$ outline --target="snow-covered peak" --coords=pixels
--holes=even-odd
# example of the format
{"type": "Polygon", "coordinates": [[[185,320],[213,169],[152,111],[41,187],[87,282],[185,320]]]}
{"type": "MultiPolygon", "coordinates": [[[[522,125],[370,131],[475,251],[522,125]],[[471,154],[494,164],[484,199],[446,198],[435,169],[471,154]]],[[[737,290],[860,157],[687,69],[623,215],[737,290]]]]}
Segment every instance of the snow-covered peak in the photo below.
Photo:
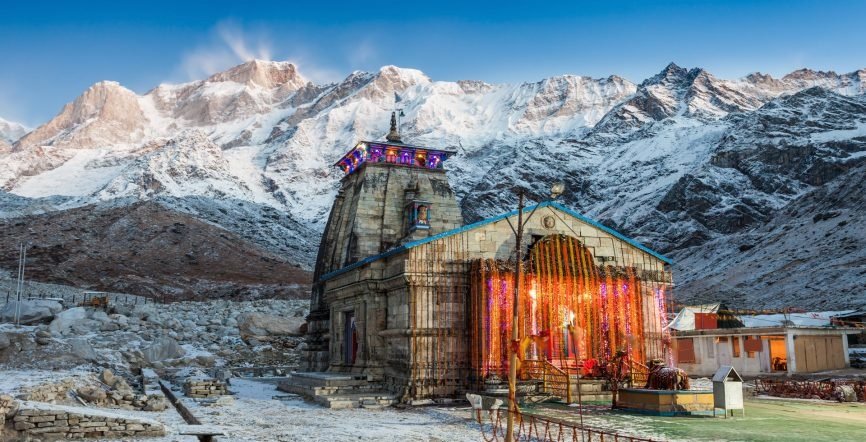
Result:
{"type": "Polygon", "coordinates": [[[88,148],[140,141],[143,137],[143,131],[148,122],[143,113],[136,94],[113,81],[101,81],[91,86],[72,102],[65,105],[59,114],[48,122],[29,133],[16,142],[16,148],[21,149],[43,146],[88,148]]]}
{"type": "Polygon", "coordinates": [[[293,63],[261,60],[251,60],[209,77],[205,82],[224,82],[228,81],[270,89],[277,87],[293,90],[297,90],[309,82],[298,72],[297,68],[293,63]]]}
{"type": "Polygon", "coordinates": [[[671,62],[660,72],[654,76],[647,79],[639,85],[643,87],[660,84],[670,84],[679,83],[685,80],[689,73],[687,69],[683,68],[672,62],[671,62]]]}
{"type": "Polygon", "coordinates": [[[392,82],[394,84],[402,84],[406,86],[420,84],[425,84],[431,82],[430,78],[420,70],[407,68],[403,68],[392,65],[381,66],[377,76],[382,79],[392,82]]]}
{"type": "Polygon", "coordinates": [[[10,144],[25,135],[30,129],[20,123],[9,121],[0,117],[0,142],[5,142],[10,144]]]}

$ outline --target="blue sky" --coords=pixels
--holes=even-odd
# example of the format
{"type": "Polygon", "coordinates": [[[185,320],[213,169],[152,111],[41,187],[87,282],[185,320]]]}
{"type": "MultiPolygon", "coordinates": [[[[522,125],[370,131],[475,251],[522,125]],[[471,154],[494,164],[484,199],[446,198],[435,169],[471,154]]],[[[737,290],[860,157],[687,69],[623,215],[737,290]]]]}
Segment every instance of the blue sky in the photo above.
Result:
{"type": "Polygon", "coordinates": [[[338,81],[354,70],[375,70],[386,64],[417,68],[436,80],[480,79],[490,82],[535,81],[548,76],[568,73],[599,77],[617,74],[638,82],[662,69],[671,60],[684,67],[700,66],[723,78],[735,78],[757,70],[779,76],[801,67],[847,72],[866,67],[866,1],[653,1],[543,2],[359,1],[350,2],[232,1],[160,1],[134,2],[3,0],[0,6],[0,116],[34,126],[45,122],[94,82],[113,79],[141,94],[161,82],[180,82],[201,78],[252,57],[295,61],[303,75],[317,82],[338,81]]]}

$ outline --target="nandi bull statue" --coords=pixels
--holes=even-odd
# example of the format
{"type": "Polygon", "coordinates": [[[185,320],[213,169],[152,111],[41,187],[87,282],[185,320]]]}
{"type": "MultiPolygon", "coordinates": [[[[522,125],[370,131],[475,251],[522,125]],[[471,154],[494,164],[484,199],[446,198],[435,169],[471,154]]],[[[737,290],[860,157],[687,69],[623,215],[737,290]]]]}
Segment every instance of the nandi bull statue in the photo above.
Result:
{"type": "Polygon", "coordinates": [[[690,390],[690,381],[686,372],[680,368],[674,367],[666,367],[662,359],[653,359],[647,364],[649,369],[647,382],[645,388],[657,390],[690,390]]]}

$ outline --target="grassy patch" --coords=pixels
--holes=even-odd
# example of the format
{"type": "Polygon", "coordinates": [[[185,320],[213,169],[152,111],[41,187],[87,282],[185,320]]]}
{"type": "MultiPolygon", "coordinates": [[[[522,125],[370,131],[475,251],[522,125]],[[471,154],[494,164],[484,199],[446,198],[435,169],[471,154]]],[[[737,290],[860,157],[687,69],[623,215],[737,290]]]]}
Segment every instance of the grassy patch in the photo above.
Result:
{"type": "MultiPolygon", "coordinates": [[[[748,398],[746,402],[746,417],[740,417],[738,411],[735,417],[663,417],[639,415],[611,411],[605,407],[591,407],[584,413],[584,421],[586,425],[631,435],[644,436],[666,440],[687,441],[760,441],[813,442],[866,441],[866,404],[841,404],[824,402],[760,399],[748,398]]],[[[578,422],[576,409],[562,405],[545,404],[526,411],[578,422]]]]}

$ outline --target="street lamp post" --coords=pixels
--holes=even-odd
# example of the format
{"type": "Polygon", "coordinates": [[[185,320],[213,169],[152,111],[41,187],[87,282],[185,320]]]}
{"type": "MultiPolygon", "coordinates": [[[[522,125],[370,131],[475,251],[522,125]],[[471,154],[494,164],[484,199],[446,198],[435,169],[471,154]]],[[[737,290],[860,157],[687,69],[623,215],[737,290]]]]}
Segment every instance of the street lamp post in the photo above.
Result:
{"type": "MultiPolygon", "coordinates": [[[[523,274],[522,243],[523,231],[525,224],[533,216],[538,205],[533,208],[525,222],[523,216],[525,191],[518,188],[518,219],[517,228],[512,227],[516,237],[515,253],[516,257],[512,306],[513,313],[512,324],[512,332],[509,362],[509,409],[507,417],[506,436],[505,440],[509,442],[514,441],[514,419],[518,412],[516,397],[517,367],[517,353],[519,338],[519,298],[523,274]]],[[[550,199],[555,199],[564,192],[564,183],[555,183],[551,188],[550,199]]]]}

